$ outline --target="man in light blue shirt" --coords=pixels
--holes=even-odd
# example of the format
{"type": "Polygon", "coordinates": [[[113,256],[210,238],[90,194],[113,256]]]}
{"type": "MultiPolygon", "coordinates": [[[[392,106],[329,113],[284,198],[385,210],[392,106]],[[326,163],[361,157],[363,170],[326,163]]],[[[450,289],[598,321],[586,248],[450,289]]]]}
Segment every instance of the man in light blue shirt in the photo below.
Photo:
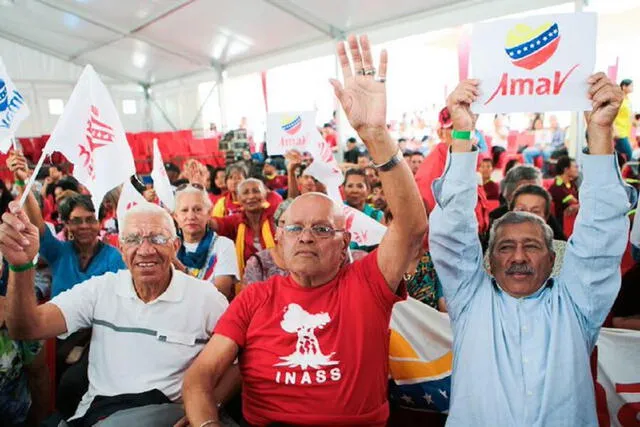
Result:
{"type": "Polygon", "coordinates": [[[590,78],[589,96],[593,103],[593,110],[588,119],[589,154],[583,156],[584,179],[580,196],[581,207],[572,236],[568,243],[561,273],[555,278],[550,277],[555,257],[552,247],[553,232],[542,220],[529,213],[511,212],[495,223],[491,232],[489,249],[492,277],[485,272],[474,210],[477,198],[477,187],[475,171],[477,155],[465,131],[473,131],[473,118],[469,107],[478,94],[478,81],[470,80],[461,83],[447,100],[454,124],[454,140],[445,174],[433,184],[437,205],[430,217],[430,250],[441,281],[454,332],[452,390],[448,426],[548,427],[561,426],[597,426],[594,392],[589,362],[600,328],[620,288],[620,261],[625,248],[629,223],[626,214],[631,206],[613,153],[611,127],[623,97],[621,91],[600,72],[590,78]]]}

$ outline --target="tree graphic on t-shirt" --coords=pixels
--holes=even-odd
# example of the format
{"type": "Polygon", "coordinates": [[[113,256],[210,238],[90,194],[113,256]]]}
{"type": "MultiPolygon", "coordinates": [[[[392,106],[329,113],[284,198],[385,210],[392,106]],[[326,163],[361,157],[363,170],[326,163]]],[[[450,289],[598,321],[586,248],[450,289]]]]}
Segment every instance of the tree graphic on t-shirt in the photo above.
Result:
{"type": "Polygon", "coordinates": [[[288,356],[280,357],[283,361],[273,366],[282,366],[295,367],[300,366],[304,371],[309,367],[317,369],[323,366],[329,366],[338,364],[338,361],[332,361],[331,358],[334,354],[324,355],[320,347],[319,342],[315,334],[315,329],[321,329],[331,321],[328,313],[324,312],[313,314],[308,313],[298,304],[291,303],[285,308],[285,312],[281,324],[282,329],[289,333],[297,333],[297,339],[295,351],[288,356]]]}

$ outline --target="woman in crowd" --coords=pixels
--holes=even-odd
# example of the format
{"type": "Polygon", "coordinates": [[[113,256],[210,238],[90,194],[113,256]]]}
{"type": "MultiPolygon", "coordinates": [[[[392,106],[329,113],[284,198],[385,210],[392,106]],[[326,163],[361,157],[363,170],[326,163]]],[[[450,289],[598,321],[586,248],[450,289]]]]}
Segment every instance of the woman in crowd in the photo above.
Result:
{"type": "MultiPolygon", "coordinates": [[[[247,179],[247,171],[242,164],[234,164],[227,167],[225,178],[225,184],[227,191],[214,205],[212,216],[215,218],[222,218],[229,215],[233,215],[242,212],[243,206],[239,199],[238,190],[238,186],[243,180],[247,179]]],[[[272,215],[282,201],[282,197],[274,191],[268,191],[264,199],[269,203],[272,215]]]]}
{"type": "MultiPolygon", "coordinates": [[[[27,198],[25,208],[31,222],[38,227],[40,235],[40,255],[46,259],[52,271],[53,276],[52,289],[52,297],[93,276],[117,271],[126,267],[117,249],[98,240],[100,226],[95,214],[95,209],[89,197],[77,194],[64,199],[59,208],[59,215],[68,232],[69,241],[65,242],[58,241],[45,224],[35,197],[30,193],[27,198]]],[[[23,181],[27,178],[27,161],[21,153],[12,152],[7,159],[7,164],[18,182],[23,181]]]]}
{"type": "Polygon", "coordinates": [[[206,191],[197,184],[188,184],[177,188],[175,198],[175,205],[174,218],[177,223],[182,244],[177,255],[178,259],[188,274],[203,280],[211,281],[219,291],[229,298],[233,296],[233,286],[239,278],[237,261],[233,242],[227,238],[216,234],[208,225],[211,214],[212,206],[206,191]]]}
{"type": "MultiPolygon", "coordinates": [[[[247,261],[242,280],[243,287],[257,282],[262,282],[275,275],[284,276],[288,274],[284,266],[284,261],[279,246],[263,250],[249,257],[247,261]]],[[[274,216],[274,222],[278,227],[282,227],[285,222],[285,215],[286,209],[290,206],[294,199],[290,197],[278,206],[274,216]]]]}
{"type": "Polygon", "coordinates": [[[266,199],[268,193],[263,182],[254,178],[248,178],[237,185],[238,199],[242,207],[242,212],[220,218],[213,218],[211,222],[212,228],[219,234],[234,240],[240,276],[244,273],[245,264],[249,257],[264,249],[274,248],[275,244],[274,238],[275,234],[275,227],[273,219],[274,210],[266,199]]]}
{"type": "Polygon", "coordinates": [[[360,169],[349,169],[345,175],[344,186],[345,204],[360,211],[379,222],[383,222],[384,213],[372,207],[366,203],[370,190],[365,172],[360,169]]]}

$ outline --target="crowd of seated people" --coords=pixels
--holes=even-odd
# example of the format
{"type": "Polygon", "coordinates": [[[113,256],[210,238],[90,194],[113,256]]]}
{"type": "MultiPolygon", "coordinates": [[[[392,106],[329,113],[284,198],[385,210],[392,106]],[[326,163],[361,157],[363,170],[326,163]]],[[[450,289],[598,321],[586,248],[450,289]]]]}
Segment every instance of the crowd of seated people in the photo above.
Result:
{"type": "MultiPolygon", "coordinates": [[[[403,410],[389,405],[385,397],[387,342],[366,329],[368,322],[387,329],[393,304],[408,296],[439,312],[449,312],[454,322],[474,314],[474,295],[462,286],[491,275],[510,296],[518,291],[505,259],[511,248],[501,240],[507,231],[524,225],[540,227],[545,238],[535,251],[554,255],[536,258],[548,276],[568,281],[565,265],[576,266],[575,249],[567,241],[575,231],[582,246],[589,228],[579,221],[599,221],[592,213],[580,217],[583,182],[588,201],[607,196],[593,193],[601,182],[622,195],[614,176],[599,181],[591,176],[596,160],[582,170],[565,145],[566,134],[554,116],[532,118],[531,143],[506,162],[509,132],[503,115],[495,115],[492,132],[475,133],[468,146],[452,137],[452,130],[463,124],[475,132],[476,117],[460,120],[465,101],[451,99],[435,118],[437,139],[419,149],[382,131],[374,138],[365,132],[347,140],[342,159],[344,204],[388,227],[380,245],[363,246],[347,239],[343,210],[325,196],[326,187],[307,171],[310,155],[294,151],[259,162],[252,154],[223,168],[210,168],[193,158],[164,164],[176,197],[172,213],[162,207],[152,185],[142,176],[131,180],[149,204],[130,209],[124,218],[117,218],[118,188],[109,193],[100,206],[94,206],[86,189],[65,172],[66,165],[50,165],[39,175],[22,208],[10,202],[22,194],[34,168],[19,151],[11,151],[6,163],[15,180],[0,185],[0,246],[4,254],[0,274],[0,426],[56,426],[175,425],[296,425],[339,425],[341,417],[356,425],[408,425],[397,417],[403,410]],[[291,379],[296,366],[323,366],[311,383],[332,382],[328,389],[317,388],[307,394],[282,386],[305,386],[306,377],[291,379]],[[478,268],[454,260],[469,248],[462,242],[478,242],[478,268]],[[341,325],[322,345],[314,334],[332,321],[341,325]],[[278,334],[284,330],[298,342],[288,349],[278,334]],[[352,388],[369,380],[373,385],[356,397],[352,388]],[[466,214],[465,226],[456,228],[451,221],[466,214]],[[305,395],[299,403],[287,404],[298,392],[305,395]],[[241,386],[244,411],[236,410],[241,386]],[[359,373],[348,364],[371,370],[359,373]],[[348,357],[345,342],[355,349],[348,357]],[[430,215],[435,214],[435,224],[427,224],[430,215]]],[[[612,307],[600,306],[606,325],[639,330],[638,262],[621,273],[622,290],[612,307]]],[[[640,172],[625,144],[634,147],[618,120],[609,142],[625,156],[620,176],[631,186],[640,187],[640,172]]],[[[504,421],[490,416],[470,401],[468,415],[461,403],[452,408],[452,420],[504,421]]],[[[322,134],[333,149],[339,146],[333,120],[322,127],[322,134]]],[[[589,149],[610,155],[593,125],[589,149]]],[[[454,341],[457,350],[465,353],[484,344],[454,341]]],[[[634,245],[633,231],[628,251],[640,252],[640,235],[634,245]]],[[[333,83],[339,100],[350,87],[333,83]]],[[[611,303],[617,294],[613,268],[611,272],[611,303]]],[[[375,101],[365,95],[357,101],[362,108],[375,101]]],[[[352,126],[358,131],[358,116],[351,111],[352,126]]],[[[623,219],[615,217],[616,230],[624,228],[623,219]]],[[[630,83],[623,81],[622,90],[628,96],[630,83]]],[[[365,85],[380,85],[381,80],[366,80],[365,85]]],[[[618,200],[615,215],[626,207],[618,200]]],[[[369,41],[359,40],[364,51],[369,41]]],[[[345,54],[342,67],[350,66],[345,54]]]]}

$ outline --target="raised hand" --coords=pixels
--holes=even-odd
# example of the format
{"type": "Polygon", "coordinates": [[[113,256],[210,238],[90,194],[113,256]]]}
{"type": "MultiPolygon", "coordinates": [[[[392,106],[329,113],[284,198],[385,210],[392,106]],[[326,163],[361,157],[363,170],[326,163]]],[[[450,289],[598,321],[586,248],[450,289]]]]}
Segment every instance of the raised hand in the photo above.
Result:
{"type": "Polygon", "coordinates": [[[291,172],[296,170],[302,163],[302,156],[298,151],[294,150],[290,150],[285,153],[285,160],[287,160],[287,172],[291,172]]]}
{"type": "Polygon", "coordinates": [[[13,173],[15,178],[21,180],[25,181],[29,178],[28,169],[28,164],[26,159],[23,154],[19,151],[11,151],[8,156],[6,162],[8,169],[13,173]]]}
{"type": "Polygon", "coordinates": [[[346,52],[345,43],[341,42],[337,44],[337,52],[342,69],[344,80],[344,87],[338,80],[332,79],[330,81],[351,125],[358,133],[362,140],[366,143],[370,141],[380,132],[386,132],[386,91],[385,82],[387,75],[387,68],[388,56],[386,50],[382,51],[377,72],[379,78],[375,79],[376,71],[373,62],[370,44],[367,36],[360,36],[359,40],[351,34],[347,41],[351,54],[353,65],[349,59],[346,52]]]}
{"type": "Polygon", "coordinates": [[[624,95],[620,87],[614,83],[603,73],[600,72],[591,76],[588,81],[590,85],[588,94],[589,98],[592,102],[592,111],[586,114],[587,122],[589,127],[596,126],[603,128],[610,129],[614,121],[624,97],[624,95]]]}
{"type": "Polygon", "coordinates": [[[451,116],[454,130],[461,131],[473,131],[477,117],[471,110],[471,103],[475,100],[479,93],[479,80],[463,80],[447,98],[447,107],[451,116]]]}
{"type": "Polygon", "coordinates": [[[38,228],[30,222],[25,212],[19,208],[19,203],[15,201],[10,203],[9,209],[2,217],[2,224],[0,224],[0,251],[3,255],[10,265],[23,265],[33,261],[39,250],[39,235],[38,228]]]}

